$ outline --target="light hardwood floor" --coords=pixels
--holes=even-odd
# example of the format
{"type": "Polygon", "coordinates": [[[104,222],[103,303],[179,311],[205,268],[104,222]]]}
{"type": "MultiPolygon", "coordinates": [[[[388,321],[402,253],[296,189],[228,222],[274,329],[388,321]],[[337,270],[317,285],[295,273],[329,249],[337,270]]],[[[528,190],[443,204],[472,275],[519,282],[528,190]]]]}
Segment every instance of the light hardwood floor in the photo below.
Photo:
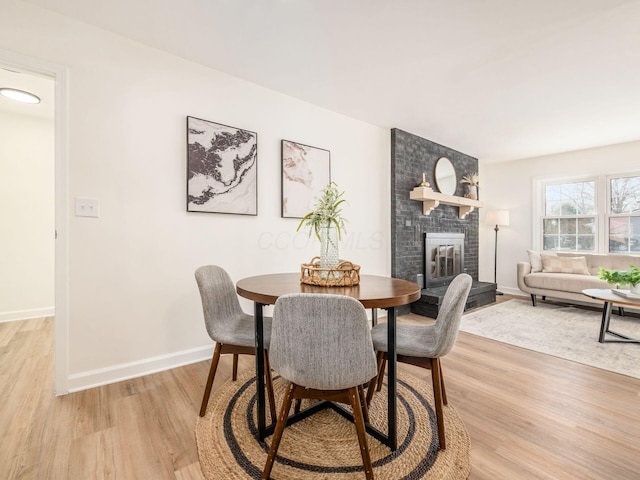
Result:
{"type": "MultiPolygon", "coordinates": [[[[53,319],[37,319],[0,324],[0,479],[201,479],[194,434],[194,427],[208,370],[208,361],[57,398],[53,396],[52,341],[53,319]]],[[[472,449],[472,479],[640,479],[640,380],[627,377],[470,335],[462,332],[453,351],[442,360],[449,402],[457,408],[470,433],[472,449]]],[[[231,358],[222,358],[213,392],[230,377],[231,358]]],[[[400,371],[409,370],[429,382],[429,372],[401,364],[400,371]]],[[[243,356],[239,368],[253,368],[253,358],[243,356]]],[[[424,321],[419,317],[409,315],[403,321],[424,321]]]]}

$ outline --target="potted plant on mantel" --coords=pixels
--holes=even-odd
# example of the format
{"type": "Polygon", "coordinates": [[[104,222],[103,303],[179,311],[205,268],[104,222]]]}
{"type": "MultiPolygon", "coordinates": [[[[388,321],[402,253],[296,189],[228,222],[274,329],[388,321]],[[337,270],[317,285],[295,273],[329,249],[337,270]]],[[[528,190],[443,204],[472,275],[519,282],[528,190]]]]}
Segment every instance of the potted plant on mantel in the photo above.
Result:
{"type": "Polygon", "coordinates": [[[626,285],[630,285],[630,293],[640,296],[640,268],[639,268],[631,264],[629,270],[620,271],[618,270],[609,270],[601,267],[598,276],[601,279],[613,285],[618,285],[622,286],[626,285]]]}
{"type": "Polygon", "coordinates": [[[479,176],[477,172],[461,177],[460,183],[467,184],[467,192],[464,196],[470,199],[477,200],[478,196],[479,176]]]}

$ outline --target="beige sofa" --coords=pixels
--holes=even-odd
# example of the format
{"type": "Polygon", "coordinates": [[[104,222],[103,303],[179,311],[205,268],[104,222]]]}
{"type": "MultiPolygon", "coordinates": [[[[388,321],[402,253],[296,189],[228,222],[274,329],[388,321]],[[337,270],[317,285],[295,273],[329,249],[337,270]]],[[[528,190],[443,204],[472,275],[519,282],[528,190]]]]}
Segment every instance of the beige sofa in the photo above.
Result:
{"type": "MultiPolygon", "coordinates": [[[[529,251],[530,262],[521,262],[517,264],[517,282],[520,290],[531,295],[533,306],[536,306],[537,295],[542,296],[543,300],[547,297],[573,302],[577,302],[602,305],[601,301],[594,300],[580,293],[585,289],[604,289],[614,287],[597,277],[600,268],[627,270],[630,264],[640,266],[640,257],[628,255],[600,254],[558,253],[557,257],[568,259],[563,267],[554,268],[548,264],[554,260],[546,257],[548,269],[557,270],[553,272],[542,272],[542,266],[539,262],[540,253],[529,251]],[[586,263],[586,269],[582,271],[582,266],[586,263]],[[584,256],[584,260],[574,258],[584,256]],[[575,273],[565,273],[571,270],[575,273]]],[[[546,256],[546,251],[541,253],[546,256]]]]}

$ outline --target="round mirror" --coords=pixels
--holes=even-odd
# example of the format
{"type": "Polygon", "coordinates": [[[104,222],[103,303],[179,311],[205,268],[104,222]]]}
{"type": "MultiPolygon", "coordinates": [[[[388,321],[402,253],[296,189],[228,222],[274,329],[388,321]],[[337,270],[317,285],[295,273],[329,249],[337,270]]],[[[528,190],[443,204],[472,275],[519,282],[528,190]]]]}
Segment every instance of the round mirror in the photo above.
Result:
{"type": "Polygon", "coordinates": [[[454,195],[457,185],[457,180],[455,170],[453,165],[449,159],[445,157],[441,157],[436,163],[435,172],[435,180],[437,188],[441,193],[449,195],[454,195]]]}

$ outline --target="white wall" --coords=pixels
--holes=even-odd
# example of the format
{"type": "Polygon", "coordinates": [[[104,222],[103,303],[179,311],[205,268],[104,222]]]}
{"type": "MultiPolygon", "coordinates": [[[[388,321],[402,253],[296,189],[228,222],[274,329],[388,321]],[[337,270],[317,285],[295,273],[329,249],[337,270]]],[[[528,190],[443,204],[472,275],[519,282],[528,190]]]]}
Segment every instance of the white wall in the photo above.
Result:
{"type": "Polygon", "coordinates": [[[526,249],[531,249],[533,245],[534,184],[536,179],[557,178],[587,174],[612,174],[628,171],[637,172],[640,161],[640,141],[621,144],[497,164],[484,165],[481,170],[482,198],[486,205],[481,214],[480,257],[480,280],[493,281],[494,259],[493,253],[495,233],[492,227],[482,223],[486,212],[493,209],[508,209],[510,213],[510,225],[499,230],[498,237],[498,282],[500,290],[510,293],[522,293],[517,289],[516,272],[516,262],[527,261],[526,249]]]}
{"type": "Polygon", "coordinates": [[[53,121],[0,111],[0,321],[7,321],[52,315],[54,310],[54,131],[53,121]]]}
{"type": "MultiPolygon", "coordinates": [[[[69,67],[69,164],[70,206],[74,197],[97,197],[101,203],[101,218],[70,217],[69,314],[69,352],[70,388],[75,389],[149,371],[159,364],[176,364],[195,351],[202,358],[210,352],[193,271],[202,264],[215,263],[225,266],[233,279],[261,273],[295,271],[317,251],[317,245],[307,241],[305,234],[295,235],[296,219],[280,219],[280,140],[284,138],[331,150],[331,176],[346,193],[349,238],[341,256],[362,265],[363,273],[389,274],[389,132],[331,112],[37,8],[15,2],[4,2],[0,8],[0,48],[69,67]],[[258,132],[258,217],[186,212],[186,119],[189,115],[258,132]]],[[[245,310],[252,311],[252,304],[244,301],[245,310]]]]}

